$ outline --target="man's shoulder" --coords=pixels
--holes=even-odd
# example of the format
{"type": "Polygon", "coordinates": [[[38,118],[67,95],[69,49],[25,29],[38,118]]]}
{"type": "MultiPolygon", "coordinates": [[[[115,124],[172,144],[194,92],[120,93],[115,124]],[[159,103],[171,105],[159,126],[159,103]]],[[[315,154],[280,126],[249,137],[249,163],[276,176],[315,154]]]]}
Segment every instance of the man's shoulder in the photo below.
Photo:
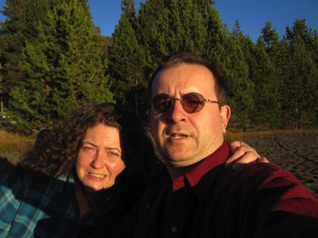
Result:
{"type": "Polygon", "coordinates": [[[313,195],[309,191],[300,181],[295,175],[288,170],[281,167],[276,164],[272,163],[261,163],[253,162],[246,165],[235,171],[233,171],[224,177],[228,176],[231,184],[235,186],[232,187],[240,187],[240,190],[253,191],[257,190],[258,191],[267,192],[265,193],[276,191],[276,193],[287,193],[287,191],[295,196],[312,199],[313,195]]]}
{"type": "Polygon", "coordinates": [[[250,178],[248,177],[261,178],[267,178],[267,177],[275,175],[279,177],[291,177],[294,179],[296,179],[294,175],[289,171],[288,170],[281,167],[274,163],[266,163],[252,162],[248,164],[247,164],[236,170],[235,170],[234,174],[239,177],[245,177],[250,178]]]}

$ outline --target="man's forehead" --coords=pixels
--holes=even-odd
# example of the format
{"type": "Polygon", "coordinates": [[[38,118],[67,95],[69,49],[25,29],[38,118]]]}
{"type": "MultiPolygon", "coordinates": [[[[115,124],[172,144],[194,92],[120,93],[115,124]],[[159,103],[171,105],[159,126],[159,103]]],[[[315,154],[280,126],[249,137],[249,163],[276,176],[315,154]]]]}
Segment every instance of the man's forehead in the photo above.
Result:
{"type": "Polygon", "coordinates": [[[152,84],[152,91],[156,91],[159,87],[163,87],[161,86],[167,87],[178,84],[185,87],[191,85],[198,85],[202,84],[214,86],[215,80],[212,72],[206,67],[202,65],[196,64],[187,64],[184,63],[173,66],[161,70],[154,76],[152,84]]]}

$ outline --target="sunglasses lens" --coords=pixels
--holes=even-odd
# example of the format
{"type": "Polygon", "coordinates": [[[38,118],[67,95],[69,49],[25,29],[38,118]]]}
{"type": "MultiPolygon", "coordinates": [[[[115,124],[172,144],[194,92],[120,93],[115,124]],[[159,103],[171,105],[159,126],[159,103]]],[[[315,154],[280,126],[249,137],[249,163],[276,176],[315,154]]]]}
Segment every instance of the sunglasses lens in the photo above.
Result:
{"type": "Polygon", "coordinates": [[[204,104],[204,98],[201,94],[195,93],[190,93],[182,96],[182,102],[184,110],[188,113],[194,113],[199,111],[203,108],[204,104]]]}
{"type": "Polygon", "coordinates": [[[152,101],[153,106],[157,113],[162,113],[167,111],[171,108],[172,100],[170,96],[166,94],[160,94],[156,96],[155,96],[152,101]]]}
{"type": "Polygon", "coordinates": [[[171,98],[168,94],[159,94],[152,99],[152,104],[154,108],[157,113],[163,113],[168,111],[172,107],[173,101],[174,100],[181,100],[182,106],[184,110],[188,113],[194,113],[200,111],[203,107],[205,103],[205,99],[204,98],[201,94],[197,93],[189,93],[182,96],[181,99],[175,99],[171,98]]]}

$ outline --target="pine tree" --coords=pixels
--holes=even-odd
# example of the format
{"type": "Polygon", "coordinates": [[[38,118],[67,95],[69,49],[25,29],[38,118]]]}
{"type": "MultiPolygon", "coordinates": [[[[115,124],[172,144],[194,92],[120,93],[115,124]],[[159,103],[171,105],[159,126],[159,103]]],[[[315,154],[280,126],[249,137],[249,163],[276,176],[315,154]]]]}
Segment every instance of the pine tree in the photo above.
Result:
{"type": "MultiPolygon", "coordinates": [[[[123,1],[124,9],[121,18],[113,36],[114,44],[110,49],[110,58],[112,75],[116,81],[113,88],[118,94],[117,99],[121,102],[129,102],[136,101],[136,91],[138,91],[138,102],[146,102],[146,90],[149,78],[154,71],[157,64],[160,59],[166,56],[179,51],[190,51],[197,53],[203,50],[205,45],[207,36],[206,31],[201,13],[197,10],[197,6],[193,4],[192,0],[183,0],[179,1],[171,0],[151,0],[141,5],[138,17],[134,17],[131,1],[123,1]],[[127,92],[134,92],[134,93],[127,97],[127,92]]],[[[144,114],[148,104],[144,104],[141,114],[144,114]]],[[[141,103],[135,104],[136,108],[141,103]]]]}
{"type": "Polygon", "coordinates": [[[9,90],[15,85],[19,85],[19,83],[23,78],[18,63],[22,56],[22,51],[25,46],[26,40],[32,41],[33,38],[37,36],[36,26],[38,22],[45,18],[44,14],[49,7],[48,2],[40,0],[7,0],[2,12],[6,19],[1,25],[0,33],[1,39],[1,51],[0,62],[2,66],[2,70],[1,71],[3,79],[3,92],[4,104],[6,108],[9,98],[9,90]]]}
{"type": "Polygon", "coordinates": [[[264,130],[271,129],[280,128],[281,122],[281,101],[280,92],[282,85],[280,75],[278,76],[276,64],[273,59],[279,40],[276,30],[272,28],[272,24],[268,21],[265,26],[261,31],[261,35],[258,39],[256,45],[250,48],[249,54],[248,58],[249,58],[248,62],[250,70],[249,74],[251,79],[255,83],[254,97],[253,95],[255,106],[254,110],[252,113],[251,118],[256,128],[264,130]]]}
{"type": "Polygon", "coordinates": [[[174,52],[184,51],[188,51],[193,53],[200,54],[204,53],[205,47],[207,43],[207,30],[203,16],[197,5],[193,0],[180,0],[178,1],[172,1],[169,13],[169,17],[170,21],[169,27],[166,32],[162,32],[161,34],[166,36],[166,46],[167,50],[170,54],[174,52]]]}
{"type": "MultiPolygon", "coordinates": [[[[152,75],[158,63],[162,58],[174,53],[181,51],[190,51],[199,54],[207,55],[221,67],[226,54],[223,44],[226,39],[226,32],[223,27],[218,14],[210,1],[184,0],[149,0],[141,4],[139,12],[136,18],[136,25],[132,25],[138,42],[142,50],[142,57],[143,61],[140,65],[142,73],[140,84],[144,81],[147,86],[147,81],[152,75]],[[218,38],[223,40],[217,43],[218,38]]],[[[117,48],[116,50],[118,55],[124,50],[117,48]]],[[[125,33],[130,37],[129,30],[125,33]]],[[[113,40],[116,41],[116,33],[113,40]]],[[[121,38],[121,43],[125,40],[121,38]]]]}
{"type": "Polygon", "coordinates": [[[230,101],[230,105],[232,109],[232,127],[245,131],[251,127],[250,115],[254,108],[253,93],[254,87],[254,83],[249,77],[249,68],[244,53],[244,49],[246,38],[241,31],[238,21],[236,27],[233,31],[233,34],[230,38],[226,46],[227,54],[226,53],[227,59],[224,64],[229,70],[225,71],[224,77],[226,79],[229,90],[230,101]]]}
{"type": "Polygon", "coordinates": [[[270,53],[270,51],[279,41],[279,36],[276,30],[277,29],[273,29],[272,24],[272,23],[268,21],[265,26],[261,31],[261,35],[259,40],[263,42],[261,43],[264,44],[266,48],[268,53],[270,53]]]}
{"type": "MultiPolygon", "coordinates": [[[[281,114],[280,93],[279,95],[281,84],[276,75],[275,66],[271,60],[270,56],[267,52],[268,47],[272,48],[275,43],[265,45],[261,38],[259,38],[256,44],[251,53],[254,59],[255,60],[249,63],[250,71],[250,76],[255,85],[255,89],[253,97],[255,105],[256,105],[251,118],[257,129],[265,130],[279,128],[281,120],[282,112],[281,114]]],[[[268,39],[268,37],[264,37],[264,39],[268,39]]]]}
{"type": "Polygon", "coordinates": [[[230,41],[229,32],[226,26],[222,22],[219,14],[215,7],[208,1],[202,0],[198,0],[201,2],[200,7],[206,28],[207,34],[207,41],[204,47],[203,54],[209,56],[210,61],[214,63],[220,74],[224,74],[228,69],[226,63],[228,61],[227,56],[227,50],[226,48],[230,41]]]}
{"type": "Polygon", "coordinates": [[[169,29],[170,26],[169,15],[170,4],[171,0],[149,0],[140,5],[138,16],[136,20],[136,29],[135,29],[137,38],[144,50],[145,54],[146,64],[144,68],[143,67],[143,72],[146,78],[149,78],[153,72],[159,60],[163,57],[169,55],[169,53],[166,49],[166,44],[170,44],[166,40],[166,36],[165,34],[169,29]],[[165,45],[161,45],[163,41],[165,45]]]}
{"type": "MultiPolygon", "coordinates": [[[[287,125],[289,120],[288,118],[288,114],[286,114],[286,110],[289,106],[289,99],[286,97],[289,90],[285,83],[289,79],[288,73],[290,69],[290,65],[291,57],[288,43],[285,37],[280,41],[279,36],[276,30],[272,26],[271,22],[266,22],[265,27],[261,31],[261,35],[258,40],[257,47],[262,51],[264,46],[267,54],[272,65],[265,63],[269,60],[266,57],[264,61],[265,65],[260,68],[262,71],[264,66],[266,68],[263,70],[270,70],[269,75],[268,84],[273,84],[269,88],[273,102],[273,106],[272,111],[273,112],[272,119],[278,118],[275,127],[275,128],[279,129],[283,128],[284,129],[288,127],[287,125]],[[279,106],[277,113],[275,115],[275,107],[277,107],[279,106]]],[[[255,77],[260,77],[260,75],[255,77]]],[[[271,121],[275,121],[268,119],[271,121]]]]}
{"type": "Polygon", "coordinates": [[[312,40],[311,31],[308,30],[305,20],[296,20],[292,28],[287,27],[286,34],[286,39],[289,43],[291,59],[290,64],[289,76],[285,84],[289,89],[284,96],[289,99],[285,113],[288,117],[288,123],[291,128],[304,128],[312,125],[312,122],[316,120],[317,114],[317,106],[316,106],[318,82],[317,83],[318,73],[317,66],[314,61],[311,54],[308,50],[311,48],[309,44],[312,40]]]}
{"type": "Polygon", "coordinates": [[[116,97],[115,98],[118,103],[125,103],[130,104],[136,108],[136,112],[139,113],[139,108],[140,106],[144,107],[144,102],[146,101],[140,91],[143,92],[147,86],[147,83],[144,79],[142,68],[145,64],[145,58],[142,47],[139,45],[134,28],[135,22],[135,9],[133,0],[127,0],[122,2],[122,15],[113,35],[113,45],[110,47],[109,52],[110,72],[114,81],[112,91],[116,92],[116,97]]]}
{"type": "Polygon", "coordinates": [[[88,7],[86,1],[68,0],[61,0],[52,7],[52,10],[48,11],[45,20],[40,21],[36,29],[38,33],[37,38],[26,42],[26,46],[23,51],[23,57],[18,66],[23,74],[23,81],[13,87],[10,92],[11,99],[9,102],[17,123],[18,128],[30,133],[32,129],[39,129],[45,125],[55,122],[62,118],[75,108],[83,105],[89,102],[112,102],[112,94],[110,91],[111,81],[105,73],[107,66],[107,62],[103,50],[97,42],[97,32],[92,23],[88,7]]]}

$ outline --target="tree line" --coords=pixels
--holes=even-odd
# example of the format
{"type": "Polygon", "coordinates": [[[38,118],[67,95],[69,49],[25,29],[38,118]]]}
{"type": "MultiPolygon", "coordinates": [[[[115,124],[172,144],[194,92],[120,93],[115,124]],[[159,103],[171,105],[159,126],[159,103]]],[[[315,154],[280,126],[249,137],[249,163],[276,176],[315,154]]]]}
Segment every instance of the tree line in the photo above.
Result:
{"type": "Polygon", "coordinates": [[[215,66],[228,85],[232,115],[230,130],[257,130],[318,128],[318,120],[318,32],[307,27],[305,19],[296,19],[292,26],[286,26],[285,35],[280,37],[269,20],[260,30],[260,35],[256,42],[243,32],[238,20],[232,30],[221,20],[212,0],[147,0],[141,4],[137,13],[134,0],[122,0],[122,14],[112,36],[102,36],[98,27],[94,26],[87,0],[7,0],[2,14],[6,17],[6,21],[0,23],[0,86],[1,100],[3,104],[2,117],[6,116],[6,122],[2,126],[29,134],[62,119],[71,111],[88,103],[113,102],[128,104],[134,107],[139,116],[146,121],[149,104],[147,97],[147,86],[159,60],[175,52],[188,51],[206,56],[215,66]]]}

